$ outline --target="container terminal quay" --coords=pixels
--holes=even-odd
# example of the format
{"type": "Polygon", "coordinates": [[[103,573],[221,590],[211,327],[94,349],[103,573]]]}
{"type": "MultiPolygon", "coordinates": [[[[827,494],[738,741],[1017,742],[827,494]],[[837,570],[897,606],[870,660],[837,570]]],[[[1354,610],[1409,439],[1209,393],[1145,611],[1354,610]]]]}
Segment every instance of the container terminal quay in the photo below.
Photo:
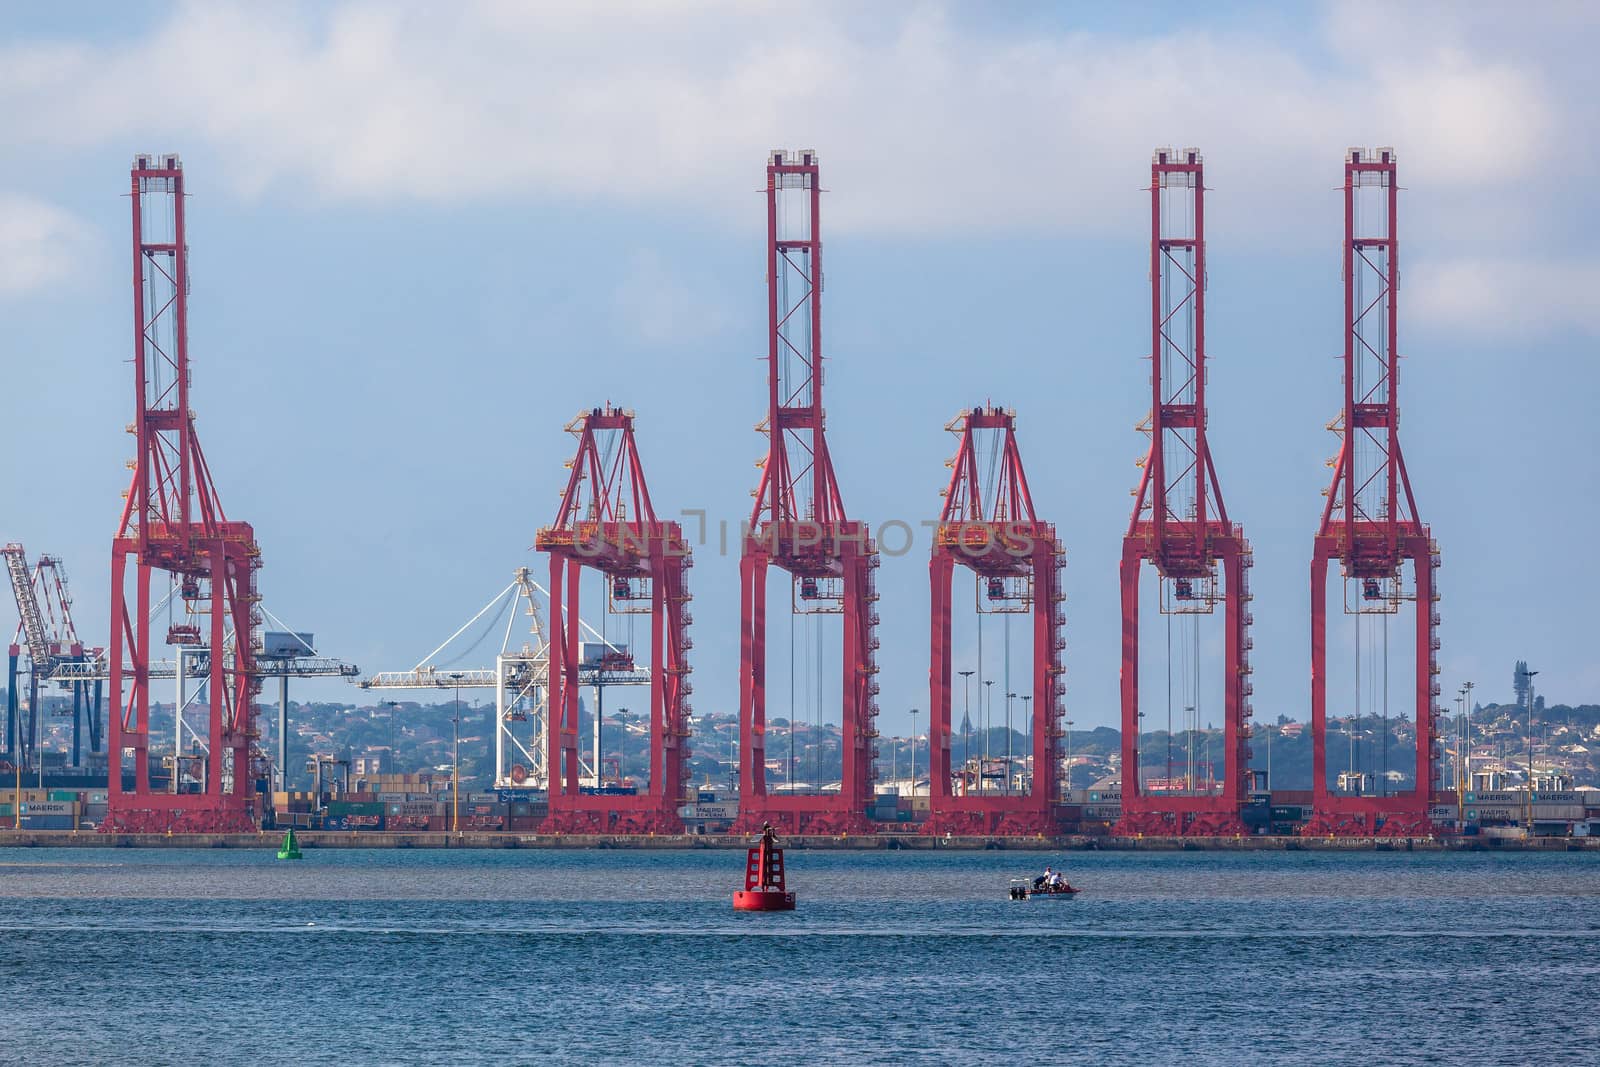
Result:
{"type": "Polygon", "coordinates": [[[1600,790],[1591,786],[1600,725],[1551,715],[1519,660],[1511,704],[1474,703],[1475,680],[1442,681],[1442,551],[1422,516],[1400,446],[1398,154],[1390,147],[1329,153],[1344,209],[1327,220],[1330,238],[1342,234],[1343,392],[1328,397],[1337,449],[1323,501],[1306,501],[1312,593],[1306,722],[1256,723],[1252,703],[1252,550],[1240,516],[1228,513],[1209,435],[1204,155],[1196,148],[1156,149],[1148,163],[1150,407],[1138,425],[1147,441],[1120,556],[1121,619],[1073,619],[1074,626],[1121,626],[1120,732],[1091,752],[1071,716],[1064,657],[1066,545],[1033,503],[1016,410],[991,404],[960,408],[944,428],[955,442],[931,540],[926,704],[906,739],[879,732],[878,540],[845,506],[825,434],[821,300],[823,189],[816,151],[772,151],[765,157],[766,279],[765,396],[754,501],[740,546],[740,612],[737,716],[693,711],[692,538],[652,500],[634,411],[604,403],[573,418],[566,490],[533,544],[545,571],[510,566],[511,581],[411,668],[368,672],[325,653],[268,609],[256,528],[221,507],[227,474],[207,464],[190,400],[188,306],[206,287],[190,270],[184,163],[176,154],[136,156],[123,189],[131,201],[133,473],[109,550],[111,632],[103,643],[77,633],[64,561],[11,541],[3,549],[18,618],[9,661],[0,790],[0,845],[264,847],[290,828],[316,847],[743,847],[769,824],[796,848],[1430,848],[1587,849],[1600,847],[1600,790]],[[359,687],[371,726],[360,750],[291,718],[290,681],[339,678],[359,687]],[[418,692],[448,699],[447,727],[412,720],[418,692]],[[503,634],[498,650],[462,667],[461,641],[483,631],[503,634]],[[403,739],[428,756],[401,769],[403,739]],[[464,775],[462,742],[484,757],[464,775]]]}

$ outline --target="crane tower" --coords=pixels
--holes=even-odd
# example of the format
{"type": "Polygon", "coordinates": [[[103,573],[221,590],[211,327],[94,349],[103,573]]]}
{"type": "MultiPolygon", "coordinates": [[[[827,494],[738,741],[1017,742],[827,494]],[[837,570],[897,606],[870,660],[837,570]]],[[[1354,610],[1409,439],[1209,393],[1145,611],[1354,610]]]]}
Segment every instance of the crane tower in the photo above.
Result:
{"type": "Polygon", "coordinates": [[[255,579],[261,556],[250,524],[227,519],[197,436],[191,404],[187,314],[189,279],[183,167],[178,155],[138,155],[131,169],[135,403],[133,476],[112,548],[110,673],[109,798],[105,829],[138,832],[251,832],[257,824],[256,778],[266,768],[254,766],[255,698],[261,684],[255,668],[260,618],[255,579]],[[152,731],[150,679],[157,639],[208,649],[206,736],[174,750],[169,791],[152,788],[149,762],[152,731]],[[152,578],[157,572],[170,576],[168,598],[176,617],[161,636],[152,617],[152,578]],[[132,769],[132,789],[125,786],[124,769],[132,769]]]}
{"type": "Polygon", "coordinates": [[[1061,572],[1066,559],[1053,525],[1038,520],[1015,438],[1015,413],[987,406],[962,413],[946,427],[960,438],[935,535],[930,570],[932,596],[930,694],[930,812],[924,833],[1049,835],[1059,830],[1054,809],[1060,801],[1060,745],[1064,687],[1061,572]],[[1032,719],[1032,787],[1027,793],[1011,790],[1009,765],[1004,790],[988,791],[982,765],[959,796],[952,787],[952,624],[954,571],[958,564],[976,575],[976,606],[978,613],[1027,616],[1032,628],[1032,670],[1028,706],[1032,719]]]}
{"type": "Polygon", "coordinates": [[[1344,158],[1343,312],[1343,402],[1340,415],[1330,426],[1340,439],[1311,561],[1311,678],[1314,814],[1304,833],[1409,836],[1432,833],[1429,808],[1441,786],[1438,720],[1438,547],[1419,517],[1399,441],[1397,317],[1399,281],[1397,157],[1392,147],[1368,151],[1352,148],[1344,158]],[[1414,605],[1413,709],[1417,740],[1413,788],[1391,796],[1383,786],[1373,795],[1337,793],[1328,786],[1328,568],[1335,559],[1341,564],[1344,614],[1352,617],[1357,640],[1355,719],[1361,714],[1360,628],[1363,617],[1382,638],[1384,700],[1387,696],[1387,620],[1409,602],[1414,605]]]}
{"type": "MultiPolygon", "coordinates": [[[[548,833],[680,833],[683,828],[679,810],[686,801],[691,682],[687,654],[690,647],[687,574],[693,560],[679,523],[656,518],[635,442],[632,412],[606,407],[583,413],[567,427],[579,441],[556,521],[538,532],[537,548],[550,554],[550,637],[547,647],[549,690],[547,759],[549,814],[542,828],[548,833]],[[650,616],[651,767],[648,790],[631,796],[606,791],[598,752],[594,772],[595,788],[586,794],[580,782],[579,693],[584,681],[579,598],[582,569],[596,569],[604,577],[609,612],[650,616]]],[[[632,656],[602,640],[597,667],[605,668],[613,656],[632,656]]]]}
{"type": "Polygon", "coordinates": [[[769,441],[741,554],[740,830],[759,830],[765,821],[793,833],[864,832],[872,827],[866,813],[872,798],[877,712],[875,571],[880,561],[867,525],[847,517],[825,434],[821,296],[823,285],[819,164],[814,150],[791,153],[779,150],[768,154],[766,170],[768,352],[768,411],[760,427],[769,441]],[[766,772],[768,629],[768,570],[775,565],[791,577],[790,611],[799,616],[835,615],[841,618],[840,683],[842,778],[839,792],[777,795],[769,793],[766,772]]]}
{"type": "MultiPolygon", "coordinates": [[[[1253,558],[1241,526],[1229,521],[1207,440],[1205,310],[1207,277],[1202,156],[1197,149],[1157,150],[1151,165],[1150,311],[1151,407],[1143,428],[1151,438],[1120,563],[1123,636],[1121,671],[1122,745],[1122,833],[1211,835],[1241,833],[1240,810],[1248,797],[1250,716],[1248,573],[1253,558]],[[1145,561],[1156,567],[1160,610],[1168,623],[1168,715],[1172,712],[1174,664],[1186,674],[1175,688],[1191,692],[1188,714],[1200,707],[1201,673],[1198,621],[1222,606],[1225,629],[1221,670],[1224,769],[1219,782],[1207,764],[1200,780],[1192,756],[1182,780],[1174,773],[1170,742],[1161,789],[1156,791],[1141,746],[1146,714],[1140,695],[1140,572],[1145,561]],[[1173,657],[1173,620],[1193,625],[1192,658],[1173,657]]],[[[1198,715],[1188,723],[1190,738],[1198,731],[1198,715]]]]}

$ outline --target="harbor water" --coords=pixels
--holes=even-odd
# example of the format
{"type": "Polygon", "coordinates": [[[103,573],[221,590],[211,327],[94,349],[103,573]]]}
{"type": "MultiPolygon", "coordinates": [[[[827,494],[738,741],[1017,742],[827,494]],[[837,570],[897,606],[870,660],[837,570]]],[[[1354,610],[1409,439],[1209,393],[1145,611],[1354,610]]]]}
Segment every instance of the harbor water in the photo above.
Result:
{"type": "Polygon", "coordinates": [[[1593,1064],[1600,1041],[1600,854],[834,852],[791,850],[787,858],[797,912],[735,914],[729,895],[741,885],[743,854],[729,851],[306,851],[303,861],[280,862],[270,850],[0,849],[0,997],[4,1062],[653,1063],[853,1062],[1162,1064],[1307,1063],[1593,1064]],[[1085,891],[1076,899],[1008,900],[1008,881],[1051,863],[1085,891]]]}

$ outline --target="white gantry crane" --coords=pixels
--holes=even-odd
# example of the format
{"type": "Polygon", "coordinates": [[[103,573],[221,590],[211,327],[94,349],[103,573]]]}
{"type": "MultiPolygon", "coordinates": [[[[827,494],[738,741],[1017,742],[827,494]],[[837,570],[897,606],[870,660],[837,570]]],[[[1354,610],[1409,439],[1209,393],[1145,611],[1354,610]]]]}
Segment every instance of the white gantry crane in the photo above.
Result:
{"type": "MultiPolygon", "coordinates": [[[[548,603],[548,593],[523,566],[516,569],[512,581],[445,640],[408,670],[377,672],[357,682],[363,690],[430,690],[489,689],[495,690],[495,787],[542,791],[548,788],[548,651],[542,603],[548,603]],[[482,623],[481,634],[505,619],[501,643],[492,669],[452,665],[470,654],[482,638],[466,650],[450,651],[467,632],[482,623]],[[527,634],[516,633],[518,618],[528,619],[527,634]]],[[[649,685],[649,671],[635,669],[626,647],[613,644],[586,622],[579,623],[603,652],[584,661],[579,673],[585,684],[601,688],[611,685],[649,685]]],[[[591,762],[582,766],[583,776],[599,783],[601,766],[598,738],[591,762]]]]}

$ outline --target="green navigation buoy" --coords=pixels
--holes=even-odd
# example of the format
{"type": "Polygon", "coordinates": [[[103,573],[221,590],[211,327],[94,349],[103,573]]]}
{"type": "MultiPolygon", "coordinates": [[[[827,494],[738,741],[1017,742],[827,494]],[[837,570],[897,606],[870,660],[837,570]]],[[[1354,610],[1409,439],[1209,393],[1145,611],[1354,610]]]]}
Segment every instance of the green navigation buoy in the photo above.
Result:
{"type": "Polygon", "coordinates": [[[289,828],[286,833],[277,855],[279,860],[297,860],[302,858],[302,854],[297,842],[293,828],[289,828]]]}

